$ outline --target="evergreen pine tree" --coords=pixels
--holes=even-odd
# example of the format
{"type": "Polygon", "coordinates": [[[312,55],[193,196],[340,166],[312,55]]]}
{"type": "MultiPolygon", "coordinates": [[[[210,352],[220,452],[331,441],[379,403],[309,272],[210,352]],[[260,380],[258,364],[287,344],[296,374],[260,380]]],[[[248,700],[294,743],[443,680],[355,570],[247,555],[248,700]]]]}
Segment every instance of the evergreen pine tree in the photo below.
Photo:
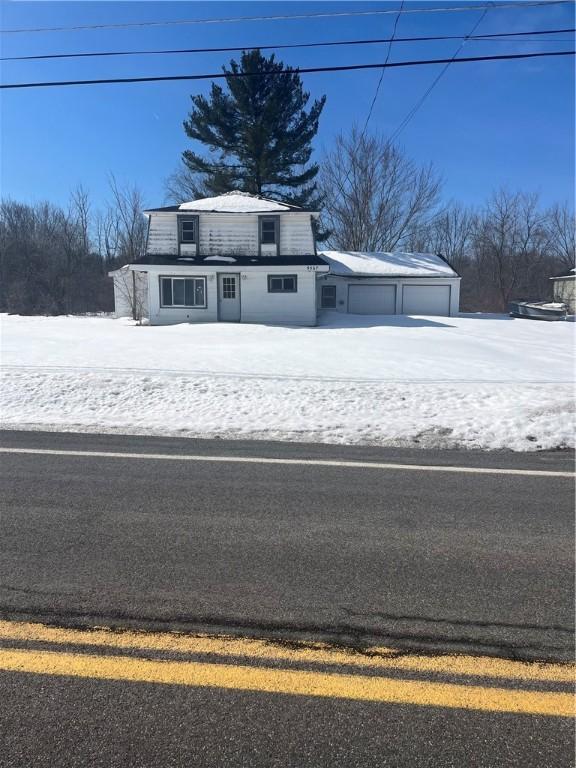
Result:
{"type": "Polygon", "coordinates": [[[190,150],[183,152],[183,162],[192,176],[201,180],[198,191],[206,195],[216,195],[235,190],[258,194],[309,208],[319,207],[320,202],[315,181],[319,168],[318,164],[309,162],[312,152],[311,142],[318,129],[319,118],[325,103],[325,95],[305,111],[311,94],[304,91],[300,75],[275,59],[274,53],[267,59],[258,49],[242,53],[240,62],[230,61],[230,69],[224,68],[227,91],[213,83],[209,98],[199,95],[192,97],[193,108],[184,124],[187,135],[209,149],[209,157],[202,156],[190,150]],[[246,73],[247,77],[233,77],[239,73],[246,73]]]}

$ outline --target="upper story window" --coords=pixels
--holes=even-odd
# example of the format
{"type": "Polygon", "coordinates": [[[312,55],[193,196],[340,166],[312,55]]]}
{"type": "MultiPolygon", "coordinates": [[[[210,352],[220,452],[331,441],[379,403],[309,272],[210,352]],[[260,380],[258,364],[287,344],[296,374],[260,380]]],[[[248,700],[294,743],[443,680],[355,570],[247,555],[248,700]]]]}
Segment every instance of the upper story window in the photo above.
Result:
{"type": "Polygon", "coordinates": [[[260,236],[260,245],[274,245],[278,246],[279,242],[279,217],[275,216],[266,217],[262,216],[259,218],[260,236]]]}
{"type": "Polygon", "coordinates": [[[191,219],[179,219],[179,233],[180,243],[184,243],[195,244],[197,241],[197,221],[196,217],[191,219]]]}
{"type": "Polygon", "coordinates": [[[276,224],[274,220],[265,219],[261,223],[261,244],[276,244],[276,224]]]}

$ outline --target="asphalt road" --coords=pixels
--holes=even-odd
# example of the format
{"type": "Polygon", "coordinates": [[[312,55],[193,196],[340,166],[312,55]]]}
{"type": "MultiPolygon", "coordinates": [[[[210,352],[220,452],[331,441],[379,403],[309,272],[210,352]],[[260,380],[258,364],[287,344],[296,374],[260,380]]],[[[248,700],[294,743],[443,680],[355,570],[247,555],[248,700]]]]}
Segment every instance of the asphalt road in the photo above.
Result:
{"type": "MultiPolygon", "coordinates": [[[[573,479],[535,472],[572,472],[575,457],[568,453],[530,454],[449,452],[13,432],[0,432],[0,447],[84,454],[0,453],[0,612],[2,619],[53,623],[63,627],[102,626],[233,634],[295,641],[309,639],[354,646],[377,645],[429,654],[449,652],[556,661],[573,657],[573,479]],[[279,459],[279,463],[177,460],[86,455],[91,452],[279,459]],[[286,460],[396,463],[423,469],[282,463],[286,460]],[[527,475],[426,470],[428,466],[524,469],[527,475]]],[[[541,768],[572,765],[573,745],[571,723],[563,718],[428,705],[420,706],[215,688],[37,674],[0,672],[0,766],[223,766],[537,766],[541,768]]],[[[52,647],[41,641],[29,641],[30,652],[52,647]]],[[[71,640],[66,649],[79,652],[71,640]]]]}
{"type": "Polygon", "coordinates": [[[571,768],[573,752],[573,727],[570,720],[472,712],[431,707],[409,707],[338,700],[164,686],[55,678],[47,682],[43,676],[2,674],[0,721],[1,767],[6,768],[69,768],[103,766],[110,768],[234,767],[347,768],[397,767],[420,768],[571,768]]]}
{"type": "MultiPolygon", "coordinates": [[[[2,508],[0,544],[0,611],[19,617],[185,629],[296,633],[346,640],[367,637],[387,643],[494,651],[555,659],[573,652],[573,482],[570,478],[393,470],[308,465],[198,462],[103,457],[0,453],[2,508]]],[[[334,459],[463,465],[571,471],[574,457],[563,453],[526,455],[415,451],[406,452],[295,445],[1,432],[0,446],[90,451],[334,459]]]]}

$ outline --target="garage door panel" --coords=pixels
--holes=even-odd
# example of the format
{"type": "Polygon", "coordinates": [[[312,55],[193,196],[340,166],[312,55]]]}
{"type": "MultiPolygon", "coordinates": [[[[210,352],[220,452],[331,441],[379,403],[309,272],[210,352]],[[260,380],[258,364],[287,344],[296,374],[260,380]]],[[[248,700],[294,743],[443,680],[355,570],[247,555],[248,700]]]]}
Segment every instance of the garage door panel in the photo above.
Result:
{"type": "Polygon", "coordinates": [[[355,314],[395,314],[396,302],[396,287],[393,285],[350,285],[348,295],[348,312],[355,314]]]}
{"type": "Polygon", "coordinates": [[[450,285],[434,286],[429,285],[409,286],[403,286],[402,301],[402,314],[431,315],[450,316],[450,285]]]}

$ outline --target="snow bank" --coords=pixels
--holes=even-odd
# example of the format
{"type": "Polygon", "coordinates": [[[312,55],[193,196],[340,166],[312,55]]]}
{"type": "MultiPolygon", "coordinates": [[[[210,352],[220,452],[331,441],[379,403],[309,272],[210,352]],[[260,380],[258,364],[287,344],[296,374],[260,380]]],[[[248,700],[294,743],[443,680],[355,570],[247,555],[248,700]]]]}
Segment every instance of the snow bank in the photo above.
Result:
{"type": "Polygon", "coordinates": [[[541,323],[498,316],[462,316],[458,318],[398,317],[388,319],[327,314],[319,328],[290,328],[221,324],[138,327],[126,320],[69,317],[47,318],[1,317],[2,423],[9,427],[191,436],[260,438],[344,443],[528,450],[574,446],[572,350],[574,323],[541,323]]]}

